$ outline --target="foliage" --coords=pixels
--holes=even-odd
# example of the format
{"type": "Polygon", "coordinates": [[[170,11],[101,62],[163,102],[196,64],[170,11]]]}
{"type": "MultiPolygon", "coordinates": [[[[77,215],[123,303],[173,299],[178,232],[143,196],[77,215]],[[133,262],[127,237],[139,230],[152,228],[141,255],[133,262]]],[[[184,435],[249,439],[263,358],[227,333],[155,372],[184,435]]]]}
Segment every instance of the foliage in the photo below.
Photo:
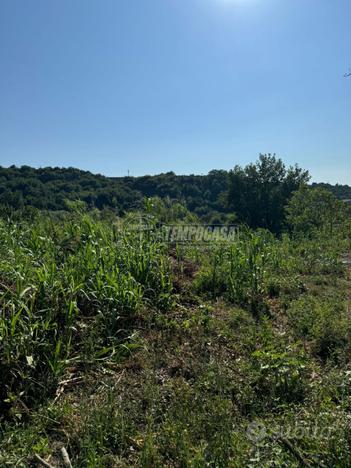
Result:
{"type": "MultiPolygon", "coordinates": [[[[14,210],[20,212],[22,217],[30,215],[33,209],[56,211],[74,211],[80,202],[79,209],[97,210],[108,210],[121,216],[132,210],[142,210],[145,197],[157,200],[162,199],[165,207],[172,205],[173,214],[185,208],[195,216],[209,224],[223,224],[237,222],[244,222],[253,228],[262,227],[278,232],[284,228],[285,224],[283,207],[289,199],[293,190],[297,190],[299,183],[308,181],[307,173],[296,167],[286,168],[282,162],[273,155],[261,156],[259,161],[244,168],[235,165],[234,171],[214,170],[205,175],[177,175],[172,172],[152,176],[132,177],[108,177],[72,168],[43,168],[35,169],[28,166],[0,168],[0,213],[3,217],[14,216],[14,210]]],[[[346,186],[320,184],[341,199],[351,198],[351,188],[346,186]]],[[[164,209],[161,217],[167,213],[164,209]]]]}
{"type": "Polygon", "coordinates": [[[15,411],[19,401],[29,406],[37,397],[39,388],[42,396],[53,390],[55,383],[70,363],[89,363],[109,355],[117,354],[122,350],[120,344],[131,340],[127,325],[140,307],[152,304],[162,309],[172,306],[172,282],[169,264],[163,254],[164,247],[153,237],[140,239],[136,233],[121,232],[116,226],[94,221],[88,215],[82,215],[58,224],[49,218],[38,218],[35,224],[4,222],[0,223],[1,257],[0,302],[1,306],[0,323],[0,369],[4,384],[0,390],[1,405],[5,404],[5,409],[15,411]]]}
{"type": "Polygon", "coordinates": [[[309,340],[311,344],[311,350],[319,357],[323,359],[334,359],[343,361],[350,351],[351,331],[350,322],[348,316],[348,312],[340,299],[335,295],[331,297],[320,299],[316,297],[310,296],[300,298],[293,302],[288,311],[288,316],[292,326],[297,336],[303,340],[309,340]]]}
{"type": "Polygon", "coordinates": [[[202,245],[193,243],[175,245],[162,243],[157,229],[160,221],[186,223],[193,216],[181,202],[152,197],[139,210],[120,218],[111,210],[87,212],[81,203],[69,203],[70,211],[50,213],[18,212],[0,221],[0,370],[3,384],[0,391],[0,465],[26,467],[34,464],[33,455],[38,454],[55,466],[61,466],[60,447],[66,446],[74,467],[165,466],[184,467],[300,466],[302,462],[312,466],[349,466],[351,462],[350,319],[349,311],[351,294],[350,269],[339,260],[350,246],[348,228],[338,230],[331,236],[276,236],[265,230],[242,229],[235,239],[202,245]]]}
{"type": "Polygon", "coordinates": [[[195,283],[198,290],[209,293],[212,297],[216,297],[222,294],[226,295],[228,299],[240,305],[248,304],[253,312],[257,312],[263,304],[263,300],[266,284],[267,263],[274,259],[271,256],[274,242],[274,238],[269,233],[264,231],[255,233],[250,231],[243,231],[236,242],[228,244],[221,244],[210,251],[205,261],[205,265],[198,275],[195,283]]]}
{"type": "Polygon", "coordinates": [[[323,188],[310,188],[306,186],[302,186],[299,190],[294,193],[286,208],[287,214],[287,220],[295,232],[299,232],[305,235],[321,232],[329,236],[333,235],[336,228],[340,228],[348,217],[350,212],[348,206],[343,202],[339,200],[330,192],[323,188]]]}
{"type": "Polygon", "coordinates": [[[250,164],[243,168],[237,166],[229,174],[229,186],[227,196],[227,201],[228,205],[237,215],[239,221],[247,224],[251,227],[256,228],[260,227],[271,230],[273,232],[280,232],[284,226],[284,208],[294,191],[298,189],[302,184],[306,184],[309,179],[308,172],[303,170],[297,166],[286,168],[281,159],[277,159],[275,155],[260,155],[259,159],[256,164],[250,164]]]}

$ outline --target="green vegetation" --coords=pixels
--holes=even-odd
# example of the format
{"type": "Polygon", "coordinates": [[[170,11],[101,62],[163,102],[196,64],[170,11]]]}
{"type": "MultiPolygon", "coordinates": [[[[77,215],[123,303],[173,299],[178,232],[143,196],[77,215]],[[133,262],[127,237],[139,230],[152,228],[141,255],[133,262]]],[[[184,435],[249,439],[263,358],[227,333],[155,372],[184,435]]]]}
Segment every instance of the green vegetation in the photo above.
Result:
{"type": "Polygon", "coordinates": [[[306,186],[302,186],[299,190],[294,193],[287,207],[287,220],[294,228],[295,232],[299,232],[303,235],[312,234],[310,232],[324,230],[326,234],[333,235],[335,228],[340,229],[340,225],[343,225],[343,221],[348,217],[347,213],[349,209],[347,204],[339,200],[330,192],[323,188],[315,188],[311,189],[306,186]]]}
{"type": "Polygon", "coordinates": [[[245,223],[253,228],[261,227],[277,233],[281,231],[284,226],[284,208],[294,192],[303,184],[307,184],[309,177],[308,172],[296,167],[286,168],[282,161],[271,155],[261,155],[256,164],[250,164],[244,168],[237,166],[229,174],[229,186],[227,196],[227,201],[228,205],[237,215],[239,221],[245,223]]]}
{"type": "MultiPolygon", "coordinates": [[[[311,466],[346,467],[351,465],[350,413],[351,409],[351,267],[351,223],[348,208],[327,191],[300,184],[306,176],[298,170],[292,174],[289,169],[271,186],[259,183],[273,205],[272,189],[276,195],[296,174],[295,193],[287,197],[281,225],[271,230],[286,231],[277,235],[267,230],[242,226],[236,238],[205,243],[164,243],[159,224],[200,222],[184,203],[155,196],[140,204],[140,210],[119,217],[112,211],[87,210],[87,206],[74,196],[66,202],[67,211],[5,211],[0,221],[0,432],[0,466],[35,467],[37,454],[53,466],[62,466],[61,448],[66,447],[73,467],[173,467],[311,466]]],[[[276,167],[277,160],[266,159],[276,167]]]]}
{"type": "MultiPolygon", "coordinates": [[[[178,176],[171,172],[154,176],[110,178],[75,169],[49,168],[34,169],[29,166],[0,168],[0,210],[9,214],[15,209],[24,211],[26,216],[32,213],[33,208],[52,211],[70,210],[72,201],[79,201],[88,209],[111,210],[116,214],[121,216],[132,210],[142,209],[144,198],[160,198],[167,204],[176,202],[206,223],[220,224],[233,221],[234,212],[239,221],[247,224],[252,228],[262,227],[277,233],[286,228],[284,213],[284,208],[293,191],[308,180],[308,173],[297,167],[286,168],[281,160],[272,155],[261,155],[257,163],[249,165],[243,168],[236,166],[233,171],[214,170],[205,175],[178,176]]],[[[322,184],[312,184],[316,189],[320,186],[332,193],[339,199],[351,199],[351,187],[346,186],[322,184]]]]}

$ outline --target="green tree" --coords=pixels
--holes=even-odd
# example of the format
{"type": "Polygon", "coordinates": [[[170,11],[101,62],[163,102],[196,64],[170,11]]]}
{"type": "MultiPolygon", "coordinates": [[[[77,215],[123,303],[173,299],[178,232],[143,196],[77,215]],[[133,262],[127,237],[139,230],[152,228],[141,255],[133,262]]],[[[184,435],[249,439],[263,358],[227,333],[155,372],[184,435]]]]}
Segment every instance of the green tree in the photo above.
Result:
{"type": "Polygon", "coordinates": [[[227,194],[227,202],[228,208],[232,210],[237,214],[238,220],[254,228],[262,227],[277,233],[281,231],[284,226],[285,218],[285,213],[284,208],[294,191],[309,180],[309,174],[297,166],[286,168],[282,160],[271,154],[265,155],[260,154],[258,161],[254,164],[250,164],[243,168],[237,165],[229,174],[229,184],[227,194]]]}
{"type": "Polygon", "coordinates": [[[323,232],[328,235],[333,235],[336,227],[342,225],[349,216],[349,209],[345,202],[338,200],[332,193],[325,189],[321,188],[313,188],[306,186],[302,186],[299,190],[294,193],[286,208],[287,218],[288,222],[295,232],[311,233],[316,232],[323,232]]]}

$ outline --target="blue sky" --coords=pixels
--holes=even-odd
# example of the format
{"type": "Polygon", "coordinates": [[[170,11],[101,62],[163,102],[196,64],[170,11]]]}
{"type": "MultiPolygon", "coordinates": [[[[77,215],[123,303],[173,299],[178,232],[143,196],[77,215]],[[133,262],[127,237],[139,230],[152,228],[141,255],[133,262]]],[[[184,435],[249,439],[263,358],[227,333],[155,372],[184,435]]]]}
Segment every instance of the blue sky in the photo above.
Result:
{"type": "Polygon", "coordinates": [[[4,0],[0,0],[0,165],[72,166],[113,176],[153,174],[172,170],[177,173],[206,173],[212,169],[227,169],[256,160],[259,153],[275,152],[289,164],[297,163],[310,170],[314,180],[351,184],[351,78],[342,78],[351,65],[351,0],[4,0]]]}

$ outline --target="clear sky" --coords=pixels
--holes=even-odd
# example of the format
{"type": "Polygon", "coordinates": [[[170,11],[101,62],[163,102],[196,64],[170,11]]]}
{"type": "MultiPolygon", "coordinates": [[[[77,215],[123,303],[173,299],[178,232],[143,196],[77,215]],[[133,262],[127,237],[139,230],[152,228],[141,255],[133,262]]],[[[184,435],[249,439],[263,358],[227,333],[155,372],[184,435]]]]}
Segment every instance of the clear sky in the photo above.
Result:
{"type": "Polygon", "coordinates": [[[259,153],[275,152],[289,164],[295,162],[311,171],[314,180],[351,184],[351,78],[342,78],[351,65],[351,0],[0,0],[0,165],[72,166],[113,176],[153,174],[172,170],[177,173],[206,173],[212,169],[227,169],[256,160],[259,153]]]}

